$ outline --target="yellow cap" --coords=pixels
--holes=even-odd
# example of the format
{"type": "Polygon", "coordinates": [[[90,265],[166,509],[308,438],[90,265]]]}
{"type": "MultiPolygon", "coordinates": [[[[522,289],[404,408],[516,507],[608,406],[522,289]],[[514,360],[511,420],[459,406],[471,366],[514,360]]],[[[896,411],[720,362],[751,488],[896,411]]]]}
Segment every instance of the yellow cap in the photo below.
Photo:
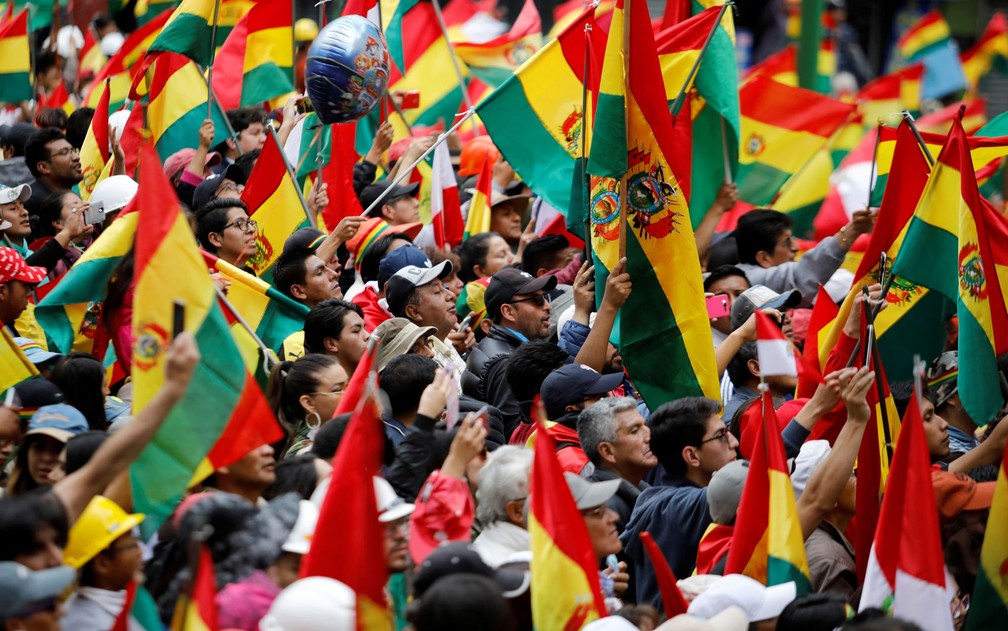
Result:
{"type": "Polygon", "coordinates": [[[144,520],[143,514],[129,514],[113,501],[103,496],[95,496],[89,503],[79,518],[70,530],[68,541],[64,554],[65,563],[78,569],[105,549],[121,536],[129,532],[144,520]]]}
{"type": "Polygon", "coordinates": [[[319,34],[319,28],[316,22],[309,18],[300,18],[294,24],[294,37],[297,42],[311,42],[319,34]]]}

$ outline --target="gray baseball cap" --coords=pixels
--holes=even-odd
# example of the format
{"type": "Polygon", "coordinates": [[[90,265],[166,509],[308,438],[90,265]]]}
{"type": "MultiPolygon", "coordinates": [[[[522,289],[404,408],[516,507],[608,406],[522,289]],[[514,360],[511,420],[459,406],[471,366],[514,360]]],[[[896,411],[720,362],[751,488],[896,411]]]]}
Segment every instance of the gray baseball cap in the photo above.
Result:
{"type": "Polygon", "coordinates": [[[37,571],[33,571],[19,563],[11,561],[0,562],[0,619],[4,619],[24,613],[27,607],[35,603],[58,598],[73,581],[76,575],[75,569],[69,566],[63,566],[37,571]]]}
{"type": "Polygon", "coordinates": [[[780,294],[763,285],[754,285],[739,295],[732,304],[731,313],[731,324],[733,329],[739,328],[756,310],[773,308],[781,311],[796,307],[800,304],[802,297],[798,290],[793,289],[780,294]]]}
{"type": "Polygon", "coordinates": [[[564,475],[572,495],[579,510],[590,509],[605,503],[616,494],[620,484],[620,479],[609,480],[598,482],[591,482],[571,472],[565,472],[564,475]]]}
{"type": "Polygon", "coordinates": [[[745,460],[736,460],[729,463],[714,473],[707,488],[707,495],[709,511],[714,522],[723,525],[729,525],[736,517],[749,467],[749,462],[745,460]]]}

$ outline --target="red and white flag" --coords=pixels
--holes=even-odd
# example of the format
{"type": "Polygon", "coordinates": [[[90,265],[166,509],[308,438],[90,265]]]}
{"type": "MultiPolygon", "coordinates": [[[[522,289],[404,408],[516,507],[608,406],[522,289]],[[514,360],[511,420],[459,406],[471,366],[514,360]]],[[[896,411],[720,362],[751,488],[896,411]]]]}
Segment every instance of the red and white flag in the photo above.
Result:
{"type": "Polygon", "coordinates": [[[784,375],[797,376],[797,370],[793,344],[784,335],[780,327],[768,316],[761,311],[756,310],[756,316],[757,350],[761,376],[784,375]]]}
{"type": "Polygon", "coordinates": [[[439,248],[454,247],[461,243],[464,229],[456,178],[452,166],[449,151],[445,143],[441,143],[434,149],[431,171],[430,197],[431,219],[435,243],[439,248]]]}
{"type": "Polygon", "coordinates": [[[869,560],[859,608],[879,607],[887,610],[893,615],[934,631],[950,631],[953,627],[945,578],[945,571],[936,504],[932,483],[930,460],[918,402],[915,396],[907,408],[892,462],[869,560]]]}

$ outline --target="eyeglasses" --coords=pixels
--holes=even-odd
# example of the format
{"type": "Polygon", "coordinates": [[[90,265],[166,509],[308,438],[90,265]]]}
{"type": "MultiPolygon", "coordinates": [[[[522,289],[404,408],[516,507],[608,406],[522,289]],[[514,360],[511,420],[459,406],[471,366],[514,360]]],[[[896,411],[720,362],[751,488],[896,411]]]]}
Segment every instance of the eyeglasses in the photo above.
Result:
{"type": "Polygon", "coordinates": [[[510,304],[516,304],[526,302],[534,303],[538,307],[542,307],[552,302],[547,294],[535,294],[530,297],[518,300],[514,300],[510,301],[510,304]]]}
{"type": "Polygon", "coordinates": [[[258,225],[256,221],[244,218],[239,218],[224,226],[224,230],[230,227],[238,228],[242,232],[256,232],[258,228],[258,225]]]}
{"type": "Polygon", "coordinates": [[[134,540],[132,542],[117,546],[113,546],[105,549],[103,553],[110,556],[122,551],[130,551],[135,550],[140,548],[140,542],[134,540]]]}
{"type": "Polygon", "coordinates": [[[722,441],[726,444],[729,444],[729,433],[727,429],[723,428],[717,432],[711,437],[700,441],[702,445],[709,442],[718,441],[722,441]]]}
{"type": "Polygon", "coordinates": [[[222,191],[225,192],[237,192],[238,188],[237,184],[229,180],[225,180],[218,188],[217,191],[218,193],[222,191]]]}
{"type": "Polygon", "coordinates": [[[49,158],[50,160],[57,157],[65,157],[70,155],[79,154],[80,151],[77,147],[70,146],[63,149],[50,154],[49,158]]]}
{"type": "Polygon", "coordinates": [[[308,396],[318,396],[327,395],[331,396],[336,395],[343,395],[345,392],[345,385],[336,390],[310,392],[308,396]]]}

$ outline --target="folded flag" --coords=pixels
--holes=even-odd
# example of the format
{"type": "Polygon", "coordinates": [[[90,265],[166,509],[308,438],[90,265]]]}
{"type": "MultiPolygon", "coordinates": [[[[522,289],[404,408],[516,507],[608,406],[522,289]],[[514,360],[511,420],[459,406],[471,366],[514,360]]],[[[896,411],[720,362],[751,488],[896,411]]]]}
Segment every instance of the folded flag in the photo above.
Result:
{"type": "Polygon", "coordinates": [[[1004,13],[997,12],[988,23],[980,37],[974,45],[960,55],[962,67],[971,90],[977,90],[981,79],[989,72],[993,65],[997,64],[1002,67],[1008,55],[1008,21],[1004,13]]]}
{"type": "Polygon", "coordinates": [[[61,109],[69,115],[74,111],[75,107],[64,81],[60,81],[57,86],[49,95],[46,95],[40,90],[37,96],[37,105],[36,112],[46,108],[61,109]]]}
{"type": "Polygon", "coordinates": [[[911,62],[917,61],[926,55],[943,46],[947,47],[951,39],[950,28],[940,11],[934,10],[924,15],[901,36],[896,44],[902,56],[911,62]]]}
{"type": "Polygon", "coordinates": [[[866,125],[871,125],[880,119],[888,122],[889,118],[897,115],[903,110],[919,112],[921,108],[921,93],[924,71],[924,66],[921,61],[900,70],[877,78],[864,85],[856,96],[856,100],[861,103],[861,113],[866,125]]]}
{"type": "Polygon", "coordinates": [[[743,76],[743,83],[753,77],[762,75],[780,83],[794,87],[798,87],[797,65],[796,58],[796,49],[794,45],[790,44],[780,51],[769,56],[746,70],[743,76]]]}
{"type": "Polygon", "coordinates": [[[860,610],[875,607],[883,608],[894,616],[935,631],[952,630],[953,626],[946,585],[944,561],[934,492],[931,481],[930,460],[918,400],[915,395],[908,405],[895,451],[862,591],[860,610]]]}
{"type": "Polygon", "coordinates": [[[106,80],[98,103],[80,150],[80,162],[83,180],[78,185],[81,198],[85,201],[89,200],[94,189],[111,158],[108,116],[109,116],[110,82],[106,80]]]}
{"type": "Polygon", "coordinates": [[[492,166],[489,160],[484,160],[476,184],[470,203],[463,236],[463,241],[473,235],[489,231],[491,223],[492,170],[492,166]]]}
{"type": "Polygon", "coordinates": [[[0,102],[15,103],[31,100],[34,96],[31,73],[30,49],[28,37],[28,10],[26,7],[10,20],[0,26],[0,102]]]}
{"type": "Polygon", "coordinates": [[[762,311],[755,310],[757,339],[756,343],[760,368],[760,375],[764,377],[778,375],[798,376],[793,346],[790,341],[786,338],[778,324],[762,311]]]}
{"type": "Polygon", "coordinates": [[[216,591],[216,577],[211,553],[206,545],[200,545],[197,564],[189,593],[181,594],[176,605],[170,627],[171,631],[216,631],[219,627],[217,621],[217,607],[215,603],[216,591]]]}

